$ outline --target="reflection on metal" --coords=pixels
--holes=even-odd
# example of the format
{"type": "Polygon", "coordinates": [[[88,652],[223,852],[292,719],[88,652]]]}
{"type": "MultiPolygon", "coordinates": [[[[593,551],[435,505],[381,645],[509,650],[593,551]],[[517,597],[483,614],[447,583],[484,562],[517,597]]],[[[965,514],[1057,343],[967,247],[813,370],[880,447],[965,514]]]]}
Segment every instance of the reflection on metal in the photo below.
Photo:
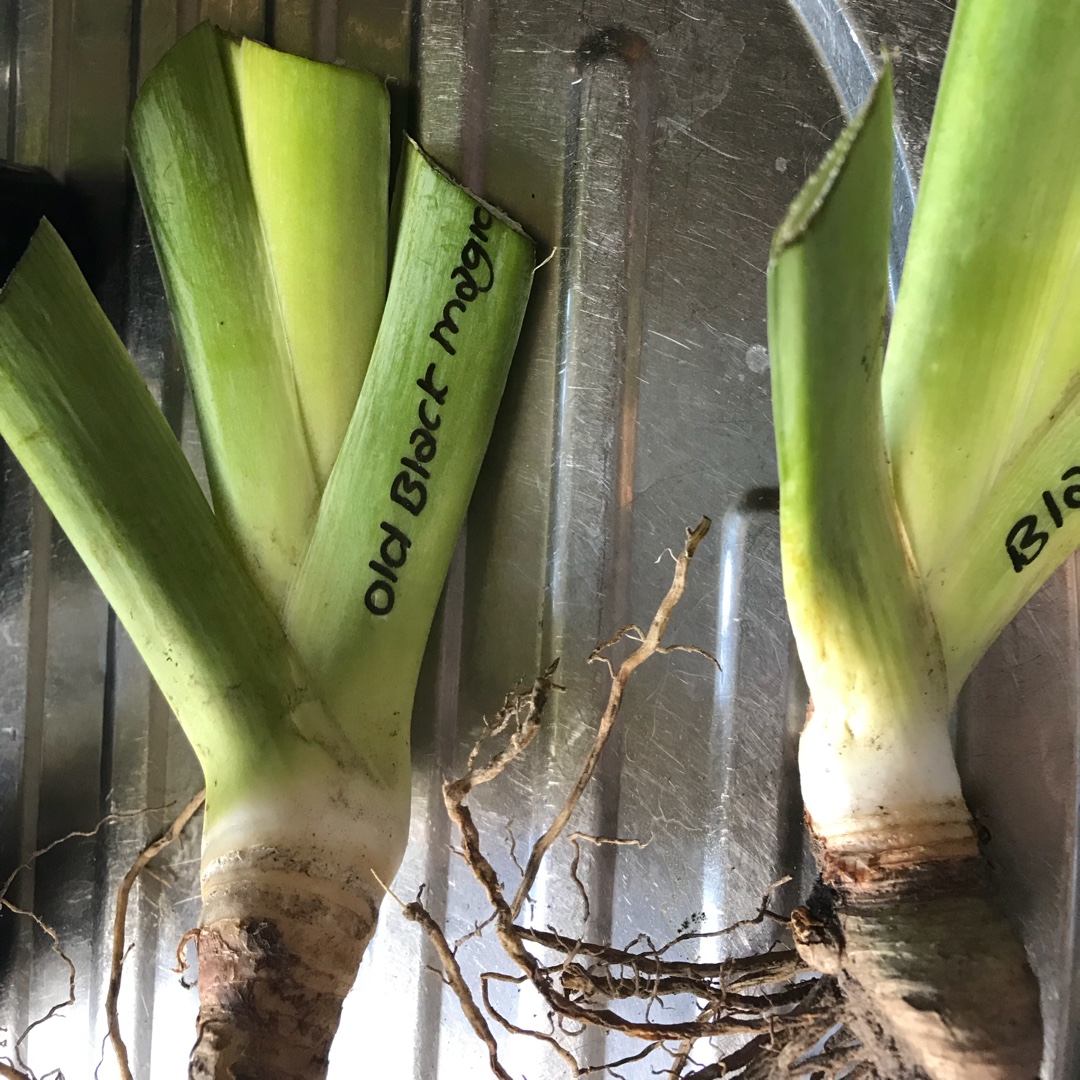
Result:
{"type": "MultiPolygon", "coordinates": [[[[869,94],[877,75],[877,69],[870,50],[841,0],[790,0],[812,39],[835,86],[846,116],[853,116],[869,94]]],[[[894,172],[894,199],[890,261],[890,285],[893,301],[896,297],[914,209],[915,184],[902,140],[897,133],[894,172]]]]}
{"type": "MultiPolygon", "coordinates": [[[[706,930],[755,910],[766,885],[790,872],[789,899],[805,890],[807,873],[794,756],[806,696],[792,652],[780,585],[765,325],[764,273],[772,227],[870,83],[880,36],[897,48],[899,194],[893,264],[898,272],[950,13],[942,0],[682,0],[679,6],[466,0],[0,0],[0,104],[9,158],[48,165],[84,192],[113,248],[101,296],[200,475],[197,435],[150,247],[124,171],[122,136],[132,92],[176,36],[206,16],[306,53],[368,65],[393,80],[395,109],[440,160],[523,223],[555,257],[539,273],[520,351],[429,649],[414,718],[415,778],[410,848],[395,890],[410,899],[419,887],[454,939],[485,914],[478,889],[454,855],[439,791],[504,693],[560,655],[563,695],[530,759],[476,796],[473,808],[500,876],[514,881],[509,833],[521,851],[547,823],[590,736],[606,686],[603,670],[584,664],[589,648],[623,623],[648,618],[671,577],[666,550],[704,513],[717,524],[696,558],[674,636],[715,649],[723,670],[687,653],[653,659],[628,693],[621,732],[577,827],[641,840],[646,846],[587,852],[593,919],[586,925],[559,846],[533,894],[537,918],[624,943],[642,932],[659,941],[704,918],[706,930]]],[[[5,451],[0,529],[0,874],[64,830],[93,827],[107,810],[138,811],[52,853],[20,880],[18,895],[54,923],[79,968],[76,1005],[32,1034],[24,1049],[36,1070],[91,1075],[103,1035],[104,955],[115,884],[139,848],[200,784],[192,754],[127,639],[5,451]]],[[[990,848],[1003,890],[1022,922],[1044,986],[1053,1080],[1077,1075],[1076,816],[1077,610],[1075,568],[1054,578],[974,675],[963,706],[958,744],[969,793],[992,835],[990,848]]],[[[485,1075],[486,1059],[418,933],[389,906],[345,1012],[331,1067],[336,1078],[363,1073],[441,1080],[485,1075]]],[[[164,855],[163,881],[143,878],[130,913],[135,941],[120,1007],[136,1077],[179,1080],[194,1036],[195,996],[173,971],[176,941],[198,918],[195,834],[164,855]]],[[[4,914],[0,927],[0,1055],[10,1052],[14,1034],[66,993],[66,974],[42,938],[4,914]]],[[[554,1080],[565,1068],[534,1041],[506,1038],[503,1053],[512,1074],[554,1080]]],[[[498,948],[485,937],[460,951],[466,975],[500,965],[498,948]]],[[[499,999],[518,1020],[544,1020],[532,1000],[499,999]]],[[[583,1052],[592,1063],[628,1048],[596,1038],[583,1052]]],[[[748,940],[702,942],[713,957],[748,940]]]]}
{"type": "MultiPolygon", "coordinates": [[[[604,30],[582,43],[570,89],[559,293],[560,319],[551,481],[551,516],[544,654],[582,659],[615,628],[630,622],[630,549],[647,220],[651,130],[649,113],[656,77],[648,46],[641,37],[619,30],[604,30]]],[[[564,753],[601,713],[609,684],[605,668],[565,665],[565,692],[553,700],[544,774],[559,781],[553,796],[572,782],[575,762],[564,753]]],[[[622,743],[617,734],[597,778],[576,813],[576,828],[595,835],[617,835],[622,743]]],[[[565,921],[569,851],[550,855],[534,890],[534,917],[540,926],[565,921]]],[[[609,896],[612,891],[616,848],[604,846],[587,852],[582,879],[590,895],[609,896]]],[[[610,936],[610,906],[601,904],[589,926],[591,935],[610,936]]],[[[594,1061],[603,1060],[602,1040],[594,1039],[584,1054],[594,1061]]],[[[544,1024],[542,1011],[533,1010],[518,1021],[544,1024]]],[[[557,799],[543,799],[541,807],[553,813],[557,799]]]]}
{"type": "Polygon", "coordinates": [[[869,51],[842,0],[792,0],[792,6],[804,24],[822,59],[823,65],[837,91],[838,97],[846,115],[852,116],[869,94],[876,77],[876,70],[869,51]]]}
{"type": "MultiPolygon", "coordinates": [[[[720,667],[716,675],[716,722],[714,727],[713,772],[718,778],[723,842],[705,853],[703,907],[711,925],[728,925],[745,918],[747,896],[763,896],[773,883],[791,874],[793,881],[775,892],[774,903],[781,909],[799,902],[807,891],[810,862],[803,857],[804,845],[795,753],[806,697],[790,641],[776,635],[777,616],[785,610],[779,560],[778,490],[751,490],[723,517],[716,654],[720,667]],[[748,715],[759,718],[755,725],[745,723],[748,715]]],[[[741,949],[766,949],[778,936],[775,927],[765,925],[741,932],[731,940],[713,939],[702,944],[714,961],[741,949]]]]}

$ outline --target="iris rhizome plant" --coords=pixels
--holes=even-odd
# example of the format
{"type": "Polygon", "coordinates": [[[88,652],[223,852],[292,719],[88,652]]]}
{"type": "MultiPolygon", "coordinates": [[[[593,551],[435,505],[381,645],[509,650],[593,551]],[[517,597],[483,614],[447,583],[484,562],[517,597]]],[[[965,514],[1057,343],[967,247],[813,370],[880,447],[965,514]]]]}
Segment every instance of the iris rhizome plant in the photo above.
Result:
{"type": "Polygon", "coordinates": [[[534,266],[533,245],[512,223],[454,183],[406,140],[390,208],[388,92],[376,77],[233,40],[205,24],[178,42],[148,78],[134,108],[129,151],[194,395],[214,510],[146,386],[54,230],[43,223],[0,297],[0,431],[24,465],[135,642],[196,750],[206,778],[199,969],[201,1007],[191,1075],[315,1078],[323,1074],[342,1002],[375,925],[377,907],[406,846],[409,807],[409,723],[419,664],[444,577],[491,429],[526,305],[534,266]]]}
{"type": "Polygon", "coordinates": [[[936,1080],[1032,1080],[1039,1072],[1042,1045],[1038,993],[1016,933],[995,907],[951,752],[948,715],[972,667],[1015,613],[1080,541],[1080,147],[1080,6],[1066,0],[962,0],[955,17],[888,347],[884,348],[893,154],[891,74],[887,68],[868,104],[807,184],[775,236],[769,274],[769,332],[781,491],[781,522],[785,593],[813,704],[799,747],[803,796],[835,914],[810,919],[803,950],[818,968],[839,973],[850,994],[878,1015],[909,1059],[936,1080]]]}

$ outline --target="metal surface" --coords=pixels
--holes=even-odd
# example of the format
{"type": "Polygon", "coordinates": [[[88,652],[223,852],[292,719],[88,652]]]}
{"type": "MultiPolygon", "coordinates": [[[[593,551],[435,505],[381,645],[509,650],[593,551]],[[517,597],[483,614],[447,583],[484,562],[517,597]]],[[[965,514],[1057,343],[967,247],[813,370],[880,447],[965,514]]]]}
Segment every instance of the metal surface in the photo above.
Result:
{"type": "MultiPolygon", "coordinates": [[[[787,900],[805,890],[807,873],[794,754],[804,693],[792,652],[780,586],[765,326],[765,267],[771,228],[869,84],[882,33],[897,52],[899,111],[896,267],[901,256],[952,6],[939,0],[684,0],[659,5],[620,0],[322,0],[0,0],[0,110],[9,158],[46,165],[88,194],[110,257],[102,298],[197,466],[197,439],[152,255],[123,166],[124,117],[138,83],[173,39],[204,16],[299,52],[368,66],[394,79],[396,110],[437,158],[523,223],[555,256],[540,272],[519,355],[432,639],[413,724],[416,758],[411,845],[395,889],[410,898],[423,881],[428,905],[456,937],[484,914],[479,891],[453,854],[439,790],[505,692],[559,655],[567,688],[530,759],[474,800],[502,876],[514,880],[505,824],[523,847],[547,822],[589,737],[605,687],[603,673],[584,664],[590,648],[620,624],[650,617],[672,567],[661,555],[704,512],[717,524],[698,557],[674,635],[716,650],[723,672],[690,655],[656,659],[640,673],[601,778],[575,823],[584,831],[639,838],[646,846],[585,853],[592,936],[669,938],[689,921],[711,930],[752,911],[769,882],[792,872],[787,900]]],[[[68,841],[20,878],[16,898],[53,925],[76,966],[76,1003],[31,1033],[22,1049],[37,1070],[89,1077],[101,1056],[106,936],[115,884],[135,853],[200,783],[191,753],[124,634],[6,452],[0,524],[0,872],[72,829],[91,829],[107,811],[144,811],[106,824],[93,839],[68,841]]],[[[990,835],[989,852],[1043,982],[1050,1080],[1077,1076],[1076,865],[1078,630],[1075,561],[1049,583],[977,670],[963,699],[957,739],[969,794],[990,835]]],[[[486,1060],[417,931],[388,907],[344,1016],[332,1076],[482,1077],[486,1060]]],[[[173,972],[176,943],[197,918],[197,835],[190,835],[137,890],[122,1014],[136,1077],[182,1077],[193,1036],[196,997],[173,972]]],[[[0,920],[0,1055],[29,1022],[66,996],[67,972],[29,922],[0,920]]],[[[537,919],[580,930],[581,900],[567,878],[568,852],[557,848],[535,891],[537,919]]],[[[507,1037],[502,1049],[511,1072],[534,1080],[565,1075],[535,1042],[507,1037]]],[[[467,973],[498,965],[497,949],[484,938],[461,951],[467,973]]],[[[761,931],[701,943],[705,956],[769,940],[761,931]]],[[[538,1020],[533,1001],[505,997],[511,1016],[538,1020]]],[[[625,1048],[596,1038],[584,1048],[593,1062],[625,1048]]]]}

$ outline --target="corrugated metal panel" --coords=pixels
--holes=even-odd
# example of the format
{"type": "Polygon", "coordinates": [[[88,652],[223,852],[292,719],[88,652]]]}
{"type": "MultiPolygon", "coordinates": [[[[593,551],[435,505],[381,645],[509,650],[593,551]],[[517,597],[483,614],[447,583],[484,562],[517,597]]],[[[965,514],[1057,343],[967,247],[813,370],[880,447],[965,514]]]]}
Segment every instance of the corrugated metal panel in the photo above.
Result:
{"type": "MultiPolygon", "coordinates": [[[[669,938],[691,916],[714,928],[753,910],[766,884],[790,872],[789,900],[805,888],[807,871],[793,753],[804,692],[792,653],[780,587],[764,317],[764,271],[771,228],[869,83],[879,35],[899,48],[899,258],[951,11],[938,0],[803,0],[532,3],[504,0],[8,0],[0,1],[0,103],[9,159],[48,166],[89,197],[109,268],[99,293],[197,466],[197,438],[151,250],[123,166],[124,121],[135,87],[175,37],[205,17],[296,51],[370,67],[394,79],[396,113],[448,167],[523,223],[555,256],[542,272],[467,530],[455,558],[416,707],[412,843],[396,888],[410,896],[423,881],[428,905],[456,937],[483,915],[479,891],[453,854],[439,789],[504,693],[559,654],[566,687],[530,760],[473,800],[505,878],[514,875],[504,824],[524,846],[545,826],[589,737],[606,685],[586,654],[619,624],[649,617],[671,571],[662,554],[704,512],[718,524],[695,562],[693,584],[674,631],[717,652],[724,672],[688,655],[653,661],[631,691],[622,728],[577,823],[584,831],[640,838],[646,847],[585,852],[592,936],[669,938]]],[[[105,940],[115,885],[134,854],[199,784],[194,759],[128,640],[9,455],[4,454],[0,529],[0,871],[72,829],[91,829],[105,812],[146,810],[54,851],[21,878],[16,897],[55,926],[77,967],[76,1004],[32,1032],[22,1049],[36,1070],[90,1076],[102,1053],[105,940]]],[[[1077,651],[1075,563],[1069,564],[1016,621],[973,678],[961,708],[959,747],[970,794],[991,834],[990,852],[1042,975],[1054,1080],[1076,1076],[1075,876],[1077,651]]],[[[347,1008],[331,1072],[447,1079],[485,1074],[485,1058],[417,931],[388,909],[347,1008]]],[[[135,902],[122,1014],[136,1077],[181,1077],[193,1038],[196,997],[172,971],[177,941],[198,918],[196,834],[163,857],[162,881],[144,875],[135,902]]],[[[66,970],[27,922],[0,921],[0,1047],[66,993],[66,970]]],[[[568,853],[557,848],[535,891],[537,921],[580,927],[580,899],[567,878],[568,853]]],[[[530,1041],[506,1039],[506,1065],[533,1080],[563,1075],[530,1041]]],[[[482,939],[462,951],[467,972],[498,965],[497,948],[482,939]]],[[[620,1050],[596,1037],[585,1049],[591,1061],[620,1050]]],[[[762,944],[768,931],[754,930],[740,944],[762,944]]]]}

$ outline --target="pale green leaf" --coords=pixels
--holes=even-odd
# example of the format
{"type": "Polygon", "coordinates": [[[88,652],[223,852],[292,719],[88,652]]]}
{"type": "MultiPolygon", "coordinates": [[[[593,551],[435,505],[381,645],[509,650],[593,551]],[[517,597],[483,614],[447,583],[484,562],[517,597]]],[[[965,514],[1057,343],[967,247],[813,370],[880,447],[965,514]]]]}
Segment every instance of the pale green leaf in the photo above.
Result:
{"type": "MultiPolygon", "coordinates": [[[[1003,471],[1071,392],[1080,358],[1080,143],[1076,136],[1080,104],[1080,5],[1070,0],[963,0],[958,7],[934,119],[885,367],[884,406],[897,495],[919,565],[929,579],[962,573],[970,535],[983,532],[982,508],[1003,471]]],[[[956,612],[943,620],[953,626],[956,612]]]]}
{"type": "Polygon", "coordinates": [[[275,281],[302,414],[320,488],[326,483],[353,412],[377,333],[386,293],[389,174],[389,101],[386,89],[375,76],[340,66],[316,63],[245,39],[240,49],[237,78],[242,133],[254,196],[275,281]]]}
{"type": "Polygon", "coordinates": [[[249,179],[235,106],[229,55],[241,49],[205,23],[177,42],[145,81],[134,108],[130,139],[131,159],[193,389],[215,508],[271,602],[280,604],[306,546],[317,505],[318,487],[301,417],[278,296],[249,179]]]}
{"type": "MultiPolygon", "coordinates": [[[[220,811],[253,778],[290,770],[303,743],[294,712],[307,702],[310,722],[320,713],[281,628],[221,530],[170,428],[60,238],[48,223],[43,223],[0,296],[0,433],[17,456],[120,618],[187,733],[207,774],[211,806],[220,811]]],[[[318,741],[325,734],[307,729],[304,734],[318,741]]]]}
{"type": "Polygon", "coordinates": [[[945,690],[938,643],[918,575],[907,550],[889,479],[881,406],[881,353],[887,289],[893,158],[891,71],[887,68],[872,97],[808,183],[777,232],[769,267],[769,340],[781,497],[781,538],[785,594],[801,659],[816,707],[857,729],[883,717],[936,716],[945,690]]]}
{"type": "Polygon", "coordinates": [[[531,286],[534,262],[532,243],[522,233],[441,173],[411,141],[404,148],[401,168],[400,211],[388,297],[371,364],[340,455],[325,490],[312,542],[286,608],[286,628],[330,707],[373,770],[408,768],[407,721],[424,646],[451,556],[493,424],[531,286]]]}

